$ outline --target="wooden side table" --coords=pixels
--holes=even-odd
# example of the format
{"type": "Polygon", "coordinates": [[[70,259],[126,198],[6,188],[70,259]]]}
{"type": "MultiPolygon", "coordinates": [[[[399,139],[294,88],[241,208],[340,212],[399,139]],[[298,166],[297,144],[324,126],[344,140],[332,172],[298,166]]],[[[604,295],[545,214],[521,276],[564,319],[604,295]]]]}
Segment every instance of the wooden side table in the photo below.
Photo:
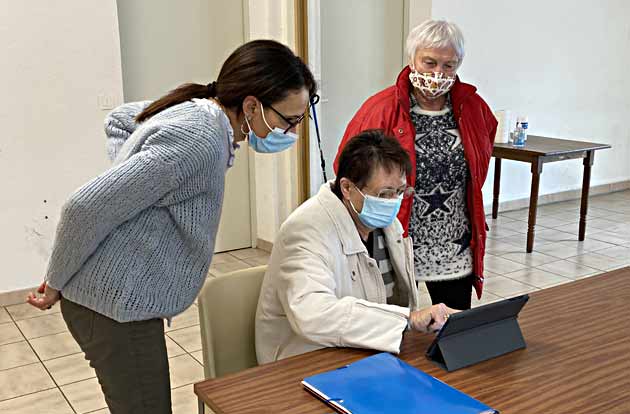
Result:
{"type": "Polygon", "coordinates": [[[540,176],[545,163],[582,158],[584,167],[581,202],[578,240],[583,241],[585,237],[586,221],[591,171],[594,160],[594,151],[612,147],[610,145],[529,135],[524,147],[515,147],[508,143],[502,144],[494,143],[493,154],[495,161],[492,216],[495,220],[498,215],[498,209],[500,188],[501,166],[502,159],[507,159],[531,163],[532,176],[528,223],[526,252],[530,253],[533,249],[539,188],[540,176]]]}

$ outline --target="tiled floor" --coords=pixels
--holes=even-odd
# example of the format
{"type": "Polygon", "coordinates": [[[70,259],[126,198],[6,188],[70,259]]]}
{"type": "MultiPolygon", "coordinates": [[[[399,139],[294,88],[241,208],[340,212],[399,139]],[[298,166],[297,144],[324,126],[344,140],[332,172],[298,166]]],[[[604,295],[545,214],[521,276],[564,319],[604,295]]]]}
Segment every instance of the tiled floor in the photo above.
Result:
{"type": "MultiPolygon", "coordinates": [[[[78,346],[69,333],[57,306],[43,313],[27,304],[0,307],[0,413],[21,414],[109,413],[93,370],[89,366],[78,346]]],[[[165,326],[167,349],[170,361],[173,410],[174,414],[197,413],[197,402],[191,385],[205,378],[203,372],[198,312],[197,305],[193,306],[175,318],[170,327],[165,326]]],[[[253,248],[240,251],[215,255],[208,277],[215,277],[234,270],[265,264],[270,256],[265,252],[253,248]]]]}
{"type": "MultiPolygon", "coordinates": [[[[534,252],[525,254],[525,242],[527,210],[504,212],[497,220],[487,219],[490,229],[485,264],[487,269],[485,294],[480,301],[473,297],[474,305],[490,302],[501,298],[542,289],[630,265],[630,190],[591,198],[586,241],[577,242],[579,211],[578,200],[542,206],[539,210],[534,252]]],[[[25,304],[0,307],[0,413],[19,414],[23,413],[54,414],[77,413],[108,413],[96,377],[67,330],[57,307],[43,313],[25,304]]],[[[176,414],[197,412],[196,400],[191,385],[203,378],[201,348],[197,308],[194,304],[190,309],[175,318],[171,327],[166,328],[167,346],[170,360],[173,407],[176,414]]],[[[215,277],[234,270],[265,264],[269,254],[255,249],[246,250],[215,255],[209,277],[215,277]]],[[[422,303],[429,304],[429,298],[425,287],[421,286],[422,303]]]]}

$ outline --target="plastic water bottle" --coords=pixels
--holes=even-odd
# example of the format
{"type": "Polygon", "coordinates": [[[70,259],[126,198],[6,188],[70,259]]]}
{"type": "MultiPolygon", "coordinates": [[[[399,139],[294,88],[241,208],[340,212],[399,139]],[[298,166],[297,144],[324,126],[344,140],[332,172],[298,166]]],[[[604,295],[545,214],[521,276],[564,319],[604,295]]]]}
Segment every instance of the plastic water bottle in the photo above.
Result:
{"type": "Polygon", "coordinates": [[[524,142],[528,141],[527,140],[528,132],[528,117],[526,116],[518,116],[517,119],[517,124],[519,124],[520,122],[521,127],[524,131],[524,142]]]}
{"type": "Polygon", "coordinates": [[[525,143],[526,131],[521,123],[517,121],[516,128],[513,133],[513,137],[512,146],[517,147],[524,147],[525,143]]]}

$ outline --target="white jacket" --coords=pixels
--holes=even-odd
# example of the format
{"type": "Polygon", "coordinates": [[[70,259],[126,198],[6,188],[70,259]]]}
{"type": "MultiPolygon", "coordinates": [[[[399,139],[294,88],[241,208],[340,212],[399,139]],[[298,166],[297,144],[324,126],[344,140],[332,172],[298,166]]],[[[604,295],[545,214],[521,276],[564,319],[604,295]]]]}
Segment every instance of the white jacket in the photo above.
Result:
{"type": "Polygon", "coordinates": [[[415,283],[411,239],[403,239],[403,228],[397,220],[384,231],[391,262],[402,297],[407,293],[409,308],[386,304],[386,292],[384,282],[375,260],[371,259],[348,210],[332,191],[329,184],[324,184],[317,195],[296,209],[281,227],[273,248],[267,272],[262,285],[256,316],[256,347],[258,363],[265,363],[326,347],[356,347],[398,353],[410,310],[416,310],[418,303],[418,293],[415,283]]]}

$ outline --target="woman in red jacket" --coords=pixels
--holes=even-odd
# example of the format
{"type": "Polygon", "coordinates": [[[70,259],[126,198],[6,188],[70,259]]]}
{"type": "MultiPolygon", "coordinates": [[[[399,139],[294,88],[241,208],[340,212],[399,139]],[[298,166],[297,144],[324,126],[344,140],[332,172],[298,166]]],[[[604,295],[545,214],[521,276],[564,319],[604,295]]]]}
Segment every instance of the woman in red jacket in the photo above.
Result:
{"type": "Polygon", "coordinates": [[[453,309],[470,309],[472,286],[480,298],[483,284],[483,260],[485,248],[486,228],[482,191],[491,156],[497,122],[485,101],[477,94],[474,86],[461,82],[456,74],[464,56],[464,41],[460,30],[455,24],[443,21],[426,21],[412,30],[407,38],[406,51],[410,62],[399,75],[396,84],[374,95],[365,102],[348,125],[339,148],[338,155],[349,139],[364,130],[378,128],[398,138],[411,157],[414,169],[407,180],[415,189],[415,195],[404,200],[398,216],[408,235],[413,239],[415,273],[417,280],[425,282],[433,303],[444,303],[453,309]]]}

